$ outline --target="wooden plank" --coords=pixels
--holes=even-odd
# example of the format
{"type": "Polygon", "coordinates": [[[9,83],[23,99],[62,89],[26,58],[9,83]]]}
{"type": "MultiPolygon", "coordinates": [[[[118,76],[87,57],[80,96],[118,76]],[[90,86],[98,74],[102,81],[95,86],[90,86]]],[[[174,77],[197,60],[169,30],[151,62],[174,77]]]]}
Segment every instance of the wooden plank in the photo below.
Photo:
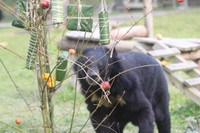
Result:
{"type": "Polygon", "coordinates": [[[128,9],[136,9],[137,8],[142,9],[144,7],[143,3],[127,2],[123,2],[124,6],[128,9]]]}
{"type": "Polygon", "coordinates": [[[159,41],[158,41],[156,42],[155,42],[153,47],[151,48],[155,50],[162,49],[169,49],[169,47],[163,43],[159,41]]]}
{"type": "Polygon", "coordinates": [[[182,38],[184,39],[179,39],[177,40],[188,41],[194,43],[196,43],[200,45],[200,39],[196,38],[182,38]]]}
{"type": "Polygon", "coordinates": [[[164,68],[169,72],[181,71],[188,70],[196,68],[198,68],[198,65],[194,62],[189,62],[185,63],[180,63],[168,65],[164,68]]]}
{"type": "Polygon", "coordinates": [[[133,47],[133,51],[140,52],[141,52],[145,54],[147,54],[148,53],[146,49],[145,49],[140,45],[136,45],[133,47]]]}
{"type": "Polygon", "coordinates": [[[200,92],[195,88],[185,88],[184,91],[183,91],[186,96],[187,96],[197,104],[200,105],[200,92]]]}
{"type": "Polygon", "coordinates": [[[186,71],[187,75],[189,75],[189,76],[194,78],[195,77],[200,77],[200,70],[198,69],[194,69],[192,70],[186,71]]]}
{"type": "Polygon", "coordinates": [[[174,47],[177,48],[182,51],[193,51],[199,48],[199,45],[198,44],[187,41],[178,40],[178,39],[167,38],[163,38],[161,41],[170,47],[174,47]]]}
{"type": "Polygon", "coordinates": [[[188,61],[184,59],[181,55],[177,55],[174,57],[178,58],[176,59],[183,63],[187,63],[188,61]]]}
{"type": "Polygon", "coordinates": [[[153,38],[149,38],[139,37],[134,37],[133,39],[137,41],[142,43],[153,44],[157,42],[157,39],[153,38]]]}
{"type": "Polygon", "coordinates": [[[185,80],[184,83],[185,84],[189,87],[193,87],[198,86],[200,85],[200,77],[198,78],[194,78],[185,80]]]}
{"type": "Polygon", "coordinates": [[[175,55],[180,54],[180,51],[176,48],[172,48],[168,49],[164,49],[158,50],[149,51],[148,54],[156,58],[158,57],[171,56],[175,55]]]}
{"type": "Polygon", "coordinates": [[[170,75],[169,77],[170,77],[172,82],[173,82],[172,84],[177,88],[181,90],[183,93],[184,94],[197,104],[200,105],[200,92],[195,88],[188,88],[182,83],[184,83],[184,79],[183,79],[179,76],[173,73],[173,74],[170,75]]]}

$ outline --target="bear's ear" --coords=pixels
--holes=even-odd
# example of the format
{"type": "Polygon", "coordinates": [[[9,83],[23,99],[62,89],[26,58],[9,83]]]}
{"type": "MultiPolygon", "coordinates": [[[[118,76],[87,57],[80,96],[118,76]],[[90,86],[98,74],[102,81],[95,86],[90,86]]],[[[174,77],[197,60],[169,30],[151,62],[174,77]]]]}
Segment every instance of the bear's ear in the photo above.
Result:
{"type": "Polygon", "coordinates": [[[117,57],[118,54],[115,48],[111,48],[110,51],[110,58],[117,57]]]}

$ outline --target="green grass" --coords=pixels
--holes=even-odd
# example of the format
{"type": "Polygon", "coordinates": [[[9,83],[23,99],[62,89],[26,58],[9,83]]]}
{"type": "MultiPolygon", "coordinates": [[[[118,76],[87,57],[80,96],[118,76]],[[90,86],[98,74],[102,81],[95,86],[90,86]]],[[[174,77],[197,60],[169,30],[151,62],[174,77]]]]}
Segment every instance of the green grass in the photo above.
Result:
{"type": "MultiPolygon", "coordinates": [[[[22,99],[19,93],[14,86],[9,78],[2,65],[0,63],[0,128],[0,132],[18,132],[17,130],[5,125],[1,122],[7,123],[11,125],[29,132],[41,132],[38,126],[29,110],[22,99]],[[22,125],[15,125],[15,119],[19,117],[22,121],[22,125]]],[[[39,123],[42,124],[42,119],[40,110],[39,105],[38,93],[36,79],[35,75],[33,71],[29,71],[25,69],[25,61],[19,58],[15,55],[1,48],[0,49],[0,58],[4,63],[12,76],[15,82],[20,89],[23,95],[29,104],[34,115],[38,120],[39,123]]],[[[167,37],[179,37],[183,38],[198,37],[200,36],[200,32],[197,30],[200,25],[200,19],[199,17],[200,11],[189,13],[180,13],[166,16],[156,17],[154,19],[154,26],[155,34],[160,33],[167,37]]],[[[170,108],[172,124],[172,133],[183,133],[186,127],[186,119],[190,117],[198,117],[200,113],[200,107],[181,93],[179,90],[170,85],[169,84],[170,92],[170,108]]],[[[72,113],[74,96],[75,90],[70,85],[70,81],[66,81],[62,87],[57,92],[54,96],[55,113],[56,129],[61,132],[69,130],[72,113]]],[[[8,29],[0,29],[0,42],[7,42],[7,47],[18,53],[24,57],[26,57],[30,35],[25,31],[20,29],[12,28],[8,29]]],[[[77,94],[76,115],[74,125],[77,128],[74,128],[73,133],[78,132],[80,128],[85,122],[88,118],[89,114],[83,101],[83,96],[79,93],[77,94]],[[80,105],[80,110],[77,109],[80,105]]],[[[55,65],[57,49],[56,46],[57,39],[62,36],[62,30],[58,29],[50,31],[50,41],[49,45],[51,57],[51,63],[52,67],[55,65]]],[[[131,133],[136,132],[137,128],[133,128],[132,124],[128,124],[126,128],[126,133],[131,133]]],[[[85,132],[90,133],[94,132],[89,121],[86,128],[82,131],[85,132]]]]}
{"type": "Polygon", "coordinates": [[[168,17],[163,16],[155,17],[154,20],[154,32],[155,34],[160,33],[165,37],[185,38],[199,38],[200,34],[198,27],[200,27],[200,19],[199,15],[200,11],[199,8],[197,11],[191,12],[185,12],[181,13],[181,11],[178,13],[177,13],[170,15],[166,16],[168,17]]]}
{"type": "MultiPolygon", "coordinates": [[[[167,17],[165,16],[156,16],[153,18],[154,24],[154,35],[156,35],[158,33],[162,34],[164,38],[165,37],[184,38],[199,38],[200,34],[199,30],[198,30],[200,26],[200,18],[199,16],[200,10],[199,8],[195,8],[194,10],[188,11],[181,10],[176,12],[175,10],[174,13],[174,14],[167,15],[167,17]]],[[[137,22],[137,25],[143,25],[144,23],[144,19],[140,20],[140,18],[136,18],[135,17],[134,22],[137,22]]],[[[133,24],[133,20],[131,18],[130,21],[123,23],[122,27],[125,27],[130,26],[133,24]]]]}

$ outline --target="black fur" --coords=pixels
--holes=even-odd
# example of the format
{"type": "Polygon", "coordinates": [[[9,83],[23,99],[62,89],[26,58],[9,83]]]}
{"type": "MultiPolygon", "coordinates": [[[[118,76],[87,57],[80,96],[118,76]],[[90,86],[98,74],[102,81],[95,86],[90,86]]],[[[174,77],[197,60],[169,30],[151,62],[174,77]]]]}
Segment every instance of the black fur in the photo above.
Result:
{"type": "MultiPolygon", "coordinates": [[[[169,94],[168,89],[167,82],[162,69],[160,65],[152,58],[144,54],[135,52],[117,53],[114,49],[113,54],[111,59],[110,56],[110,50],[105,47],[93,47],[84,50],[82,57],[78,59],[77,63],[83,66],[84,71],[77,65],[74,66],[74,70],[77,72],[78,76],[82,89],[82,93],[87,97],[86,102],[88,106],[88,109],[92,115],[91,120],[94,127],[97,133],[122,133],[125,126],[128,122],[131,122],[139,127],[139,133],[154,133],[154,122],[156,122],[159,132],[160,133],[170,133],[170,125],[169,102],[169,94]],[[111,98],[112,104],[108,104],[106,98],[104,103],[96,110],[97,105],[100,98],[104,93],[97,84],[92,85],[84,78],[87,77],[86,71],[88,75],[93,77],[94,73],[91,74],[91,70],[94,70],[103,80],[107,81],[110,79],[111,86],[109,98],[111,98]],[[89,95],[97,89],[99,89],[96,93],[91,96],[89,95]],[[96,99],[91,98],[95,95],[96,99]],[[116,97],[121,96],[121,99],[116,97]]],[[[100,83],[102,81],[96,80],[100,83]]]]}
{"type": "Polygon", "coordinates": [[[1,10],[0,11],[0,22],[3,18],[3,14],[1,10]]]}

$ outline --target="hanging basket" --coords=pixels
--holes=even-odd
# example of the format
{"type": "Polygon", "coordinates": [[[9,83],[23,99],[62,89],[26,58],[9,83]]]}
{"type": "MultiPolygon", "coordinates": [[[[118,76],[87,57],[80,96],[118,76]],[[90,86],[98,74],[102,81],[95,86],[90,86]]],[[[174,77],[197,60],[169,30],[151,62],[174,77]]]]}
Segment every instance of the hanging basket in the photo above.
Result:
{"type": "Polygon", "coordinates": [[[67,28],[69,30],[83,31],[92,32],[93,22],[92,16],[93,14],[93,10],[94,10],[93,6],[89,5],[84,5],[80,4],[74,5],[76,4],[69,4],[67,10],[68,21],[67,28]]]}
{"type": "Polygon", "coordinates": [[[16,14],[14,14],[18,17],[17,18],[15,17],[12,22],[12,26],[14,26],[20,28],[25,28],[26,27],[24,23],[25,21],[27,24],[27,19],[26,21],[27,17],[27,4],[29,4],[25,1],[20,0],[20,2],[19,0],[16,4],[16,14]],[[18,18],[20,19],[17,19],[18,18]]]}
{"type": "Polygon", "coordinates": [[[66,51],[61,51],[60,55],[59,55],[57,63],[58,63],[58,65],[56,71],[56,81],[60,81],[64,80],[66,74],[68,61],[67,60],[68,56],[69,58],[69,53],[66,51]]]}
{"type": "Polygon", "coordinates": [[[63,0],[53,0],[52,3],[52,18],[53,24],[59,24],[63,23],[63,0]]]}
{"type": "Polygon", "coordinates": [[[38,49],[37,51],[38,38],[37,33],[35,29],[34,28],[31,32],[31,36],[29,44],[28,54],[26,60],[26,66],[25,64],[26,69],[31,70],[33,70],[35,67],[35,65],[37,53],[38,49]]]}

